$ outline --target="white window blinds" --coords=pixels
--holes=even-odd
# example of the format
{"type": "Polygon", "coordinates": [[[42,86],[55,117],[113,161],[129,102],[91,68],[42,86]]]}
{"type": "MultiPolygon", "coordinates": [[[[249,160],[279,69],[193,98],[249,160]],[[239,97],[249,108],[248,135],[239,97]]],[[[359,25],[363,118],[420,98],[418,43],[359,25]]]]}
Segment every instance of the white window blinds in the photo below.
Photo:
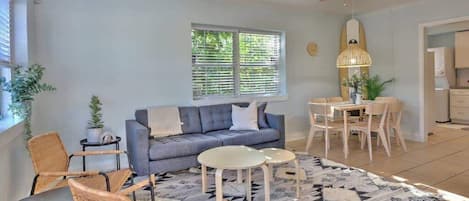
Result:
{"type": "Polygon", "coordinates": [[[10,23],[11,25],[10,16],[11,12],[10,11],[10,0],[0,0],[0,63],[3,64],[10,64],[11,62],[11,55],[10,34],[11,30],[10,23]]]}
{"type": "Polygon", "coordinates": [[[239,33],[240,43],[240,94],[243,95],[250,94],[271,95],[275,95],[279,93],[279,71],[280,49],[280,35],[255,34],[251,33],[239,33]]]}
{"type": "Polygon", "coordinates": [[[234,29],[228,29],[212,27],[206,28],[198,26],[193,28],[192,33],[192,79],[193,95],[194,99],[200,99],[205,97],[220,96],[264,95],[276,95],[280,94],[280,80],[279,76],[280,56],[280,33],[251,32],[234,29]]]}

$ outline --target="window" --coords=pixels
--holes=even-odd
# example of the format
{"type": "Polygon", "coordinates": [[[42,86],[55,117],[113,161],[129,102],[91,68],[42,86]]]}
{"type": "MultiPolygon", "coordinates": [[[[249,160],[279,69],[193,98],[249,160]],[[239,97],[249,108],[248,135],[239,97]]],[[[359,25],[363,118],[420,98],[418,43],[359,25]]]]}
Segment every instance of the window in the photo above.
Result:
{"type": "Polygon", "coordinates": [[[11,30],[10,24],[11,22],[11,17],[10,0],[0,0],[0,64],[5,65],[11,65],[11,46],[10,42],[11,36],[10,34],[11,30]]]}
{"type": "MultiPolygon", "coordinates": [[[[11,80],[11,66],[13,65],[12,52],[12,43],[11,45],[12,37],[12,10],[11,5],[12,5],[10,0],[0,0],[0,76],[6,78],[6,80],[11,80]]],[[[8,106],[11,101],[11,97],[9,93],[1,90],[0,97],[0,113],[1,113],[0,117],[4,118],[7,114],[8,106]]]]}
{"type": "Polygon", "coordinates": [[[193,97],[195,100],[210,97],[234,97],[254,95],[255,96],[275,96],[281,94],[280,76],[281,56],[281,33],[276,32],[256,31],[230,28],[199,25],[193,25],[192,30],[192,79],[193,97]]]}

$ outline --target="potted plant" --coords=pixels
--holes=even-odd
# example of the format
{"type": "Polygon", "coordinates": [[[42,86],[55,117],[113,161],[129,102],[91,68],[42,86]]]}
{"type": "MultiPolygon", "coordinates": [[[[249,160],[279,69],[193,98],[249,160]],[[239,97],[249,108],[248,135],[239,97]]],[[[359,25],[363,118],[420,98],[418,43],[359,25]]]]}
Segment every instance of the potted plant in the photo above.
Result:
{"type": "Polygon", "coordinates": [[[359,104],[361,102],[362,96],[362,91],[365,86],[367,78],[368,77],[366,73],[361,74],[359,73],[354,73],[350,78],[346,79],[344,79],[342,85],[348,87],[352,89],[352,93],[350,95],[350,99],[351,97],[353,103],[355,104],[359,104]]]}
{"type": "Polygon", "coordinates": [[[93,95],[90,102],[89,106],[90,110],[91,118],[88,123],[87,136],[87,141],[92,143],[96,143],[100,142],[100,137],[103,132],[104,124],[102,120],[102,112],[101,114],[102,107],[101,109],[102,104],[98,96],[93,95]]]}
{"type": "Polygon", "coordinates": [[[385,86],[388,84],[393,82],[394,80],[394,78],[381,82],[380,77],[377,75],[374,76],[366,80],[365,87],[366,92],[367,90],[367,98],[370,100],[375,100],[376,98],[376,97],[380,96],[383,91],[385,90],[385,86]]]}
{"type": "Polygon", "coordinates": [[[49,91],[54,91],[57,89],[49,84],[41,83],[45,68],[38,64],[34,64],[25,69],[21,66],[17,66],[12,69],[12,79],[8,80],[4,77],[0,77],[0,84],[3,91],[8,91],[11,95],[11,102],[8,109],[12,112],[14,118],[21,118],[24,122],[24,136],[25,140],[29,140],[32,136],[31,131],[31,125],[32,103],[34,101],[34,97],[42,92],[49,91]]]}

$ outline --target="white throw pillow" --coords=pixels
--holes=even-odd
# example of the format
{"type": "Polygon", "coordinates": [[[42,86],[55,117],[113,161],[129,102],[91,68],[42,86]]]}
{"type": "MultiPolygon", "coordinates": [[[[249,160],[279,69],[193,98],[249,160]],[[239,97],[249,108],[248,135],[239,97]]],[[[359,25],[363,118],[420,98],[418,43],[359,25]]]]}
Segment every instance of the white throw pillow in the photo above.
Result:
{"type": "Polygon", "coordinates": [[[257,106],[256,102],[252,102],[248,107],[244,108],[234,105],[232,105],[232,121],[233,125],[230,128],[230,130],[254,130],[259,131],[258,122],[257,106]]]}

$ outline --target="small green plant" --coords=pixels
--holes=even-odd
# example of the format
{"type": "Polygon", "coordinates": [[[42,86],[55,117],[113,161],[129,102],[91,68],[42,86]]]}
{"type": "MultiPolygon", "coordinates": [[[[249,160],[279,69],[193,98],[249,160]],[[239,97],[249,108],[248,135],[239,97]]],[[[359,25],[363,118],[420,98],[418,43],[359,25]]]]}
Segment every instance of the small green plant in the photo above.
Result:
{"type": "Polygon", "coordinates": [[[388,84],[393,82],[394,80],[394,78],[381,82],[380,76],[376,75],[366,80],[365,87],[367,94],[369,100],[375,100],[376,98],[376,97],[380,96],[383,91],[385,90],[385,86],[388,84]]]}
{"type": "Polygon", "coordinates": [[[88,123],[88,128],[92,129],[95,128],[102,128],[104,127],[104,123],[102,120],[102,111],[101,113],[102,107],[101,109],[102,104],[98,96],[93,95],[91,98],[90,104],[89,105],[91,116],[91,118],[89,122],[88,123]]]}
{"type": "Polygon", "coordinates": [[[366,82],[368,78],[368,75],[365,73],[354,73],[350,78],[342,80],[342,85],[346,87],[352,88],[354,93],[360,93],[366,85],[366,82]]]}
{"type": "Polygon", "coordinates": [[[8,91],[11,95],[12,101],[10,105],[9,104],[9,109],[15,117],[18,117],[24,120],[24,128],[25,126],[24,135],[25,139],[28,140],[32,137],[31,132],[31,122],[32,102],[34,101],[34,97],[42,92],[50,91],[54,91],[57,89],[49,84],[41,83],[42,78],[44,74],[45,68],[38,64],[34,64],[27,68],[23,68],[22,66],[17,66],[12,69],[12,79],[8,81],[5,77],[0,77],[0,84],[3,91],[8,91]]]}

